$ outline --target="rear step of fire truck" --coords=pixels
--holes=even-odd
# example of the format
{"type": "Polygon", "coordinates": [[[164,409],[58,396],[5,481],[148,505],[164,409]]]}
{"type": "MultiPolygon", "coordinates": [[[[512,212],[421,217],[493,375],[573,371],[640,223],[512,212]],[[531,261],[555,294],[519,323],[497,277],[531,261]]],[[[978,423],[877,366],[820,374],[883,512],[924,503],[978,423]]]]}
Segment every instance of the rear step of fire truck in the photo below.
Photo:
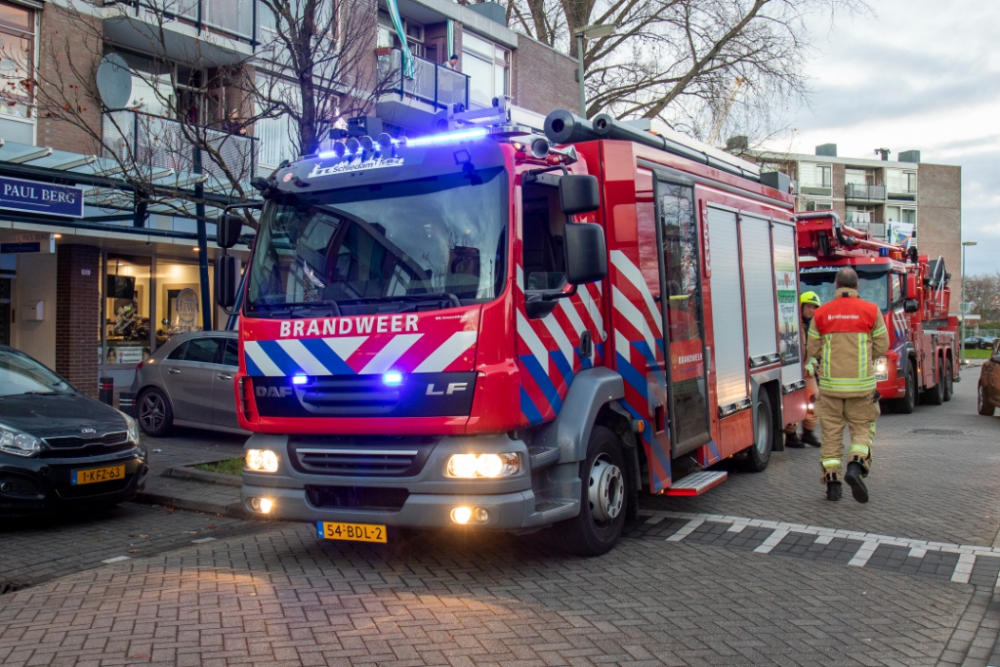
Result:
{"type": "Polygon", "coordinates": [[[670,496],[690,497],[697,496],[722,483],[727,479],[728,473],[724,471],[715,471],[703,470],[686,476],[666,490],[665,495],[670,496]]]}

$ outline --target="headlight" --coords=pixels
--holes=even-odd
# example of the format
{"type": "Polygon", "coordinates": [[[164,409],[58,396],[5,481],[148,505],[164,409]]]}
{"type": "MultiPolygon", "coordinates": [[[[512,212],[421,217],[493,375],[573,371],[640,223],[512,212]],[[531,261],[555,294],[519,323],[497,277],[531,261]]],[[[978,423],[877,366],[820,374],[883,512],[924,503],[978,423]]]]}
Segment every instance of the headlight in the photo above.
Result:
{"type": "Polygon", "coordinates": [[[272,473],[278,471],[279,461],[277,454],[270,450],[250,449],[246,451],[245,458],[246,467],[251,470],[257,472],[265,472],[272,473]]]}
{"type": "Polygon", "coordinates": [[[875,363],[875,371],[876,381],[883,381],[888,380],[888,359],[885,357],[879,357],[875,363]]]}
{"type": "Polygon", "coordinates": [[[512,476],[521,471],[520,456],[516,453],[491,454],[459,454],[453,455],[449,458],[446,472],[447,476],[457,478],[492,478],[512,476]]]}
{"type": "Polygon", "coordinates": [[[121,413],[126,420],[128,437],[129,442],[139,445],[140,440],[140,431],[138,423],[135,419],[125,413],[121,413]]]}
{"type": "Polygon", "coordinates": [[[37,455],[41,450],[41,442],[38,438],[13,428],[0,424],[0,451],[17,456],[30,457],[37,455]]]}

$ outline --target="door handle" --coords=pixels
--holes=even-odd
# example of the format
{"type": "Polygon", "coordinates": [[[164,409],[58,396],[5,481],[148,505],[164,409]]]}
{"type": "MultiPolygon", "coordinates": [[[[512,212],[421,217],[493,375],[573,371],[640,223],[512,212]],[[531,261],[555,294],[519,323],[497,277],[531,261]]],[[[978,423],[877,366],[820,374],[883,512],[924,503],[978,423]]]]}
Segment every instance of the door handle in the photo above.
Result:
{"type": "Polygon", "coordinates": [[[173,374],[179,374],[181,373],[180,369],[174,368],[168,368],[168,373],[173,374]]]}
{"type": "Polygon", "coordinates": [[[223,380],[230,380],[234,377],[232,376],[233,375],[221,373],[223,374],[218,374],[218,379],[223,380]]]}

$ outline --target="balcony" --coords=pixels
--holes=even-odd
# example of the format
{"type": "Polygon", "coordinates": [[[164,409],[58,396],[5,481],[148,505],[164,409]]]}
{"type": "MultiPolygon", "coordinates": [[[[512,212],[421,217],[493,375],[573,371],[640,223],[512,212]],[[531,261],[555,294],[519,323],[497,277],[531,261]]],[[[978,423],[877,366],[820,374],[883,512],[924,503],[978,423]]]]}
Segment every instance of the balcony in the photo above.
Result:
{"type": "Polygon", "coordinates": [[[885,201],[886,197],[886,191],[885,186],[879,185],[867,185],[847,183],[845,187],[845,200],[850,201],[877,202],[885,201]]]}
{"type": "Polygon", "coordinates": [[[205,186],[206,190],[231,191],[231,180],[226,176],[223,166],[239,181],[248,182],[255,174],[258,141],[254,138],[202,127],[188,129],[204,137],[213,149],[199,151],[189,141],[179,121],[131,110],[114,110],[105,113],[103,120],[103,135],[106,146],[104,157],[116,158],[127,167],[134,167],[153,181],[167,188],[197,178],[198,174],[208,176],[205,186]]]}
{"type": "Polygon", "coordinates": [[[253,53],[253,45],[257,42],[259,24],[257,0],[104,0],[104,7],[118,7],[120,12],[109,14],[104,23],[104,36],[124,46],[147,52],[162,48],[166,55],[187,63],[197,63],[199,67],[221,66],[240,62],[253,53]],[[163,16],[165,32],[160,35],[158,19],[163,16]]]}
{"type": "Polygon", "coordinates": [[[469,76],[422,58],[414,57],[414,76],[410,78],[403,75],[402,54],[399,49],[393,49],[388,53],[378,55],[378,74],[381,94],[378,103],[378,115],[395,124],[423,129],[432,129],[434,120],[440,111],[458,104],[468,108],[469,100],[469,76]]]}

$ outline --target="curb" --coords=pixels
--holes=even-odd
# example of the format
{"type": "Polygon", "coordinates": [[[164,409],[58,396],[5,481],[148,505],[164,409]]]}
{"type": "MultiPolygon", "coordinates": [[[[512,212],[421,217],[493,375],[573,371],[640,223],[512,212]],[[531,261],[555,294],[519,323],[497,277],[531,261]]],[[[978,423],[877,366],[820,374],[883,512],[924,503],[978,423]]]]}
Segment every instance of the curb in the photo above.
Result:
{"type": "Polygon", "coordinates": [[[143,491],[134,496],[131,500],[138,503],[171,507],[184,510],[201,512],[220,515],[233,518],[244,519],[250,519],[239,501],[225,505],[202,501],[143,491]]]}
{"type": "Polygon", "coordinates": [[[242,478],[236,476],[197,470],[191,468],[187,466],[178,466],[165,469],[160,476],[177,479],[234,487],[238,488],[242,486],[242,478]]]}

